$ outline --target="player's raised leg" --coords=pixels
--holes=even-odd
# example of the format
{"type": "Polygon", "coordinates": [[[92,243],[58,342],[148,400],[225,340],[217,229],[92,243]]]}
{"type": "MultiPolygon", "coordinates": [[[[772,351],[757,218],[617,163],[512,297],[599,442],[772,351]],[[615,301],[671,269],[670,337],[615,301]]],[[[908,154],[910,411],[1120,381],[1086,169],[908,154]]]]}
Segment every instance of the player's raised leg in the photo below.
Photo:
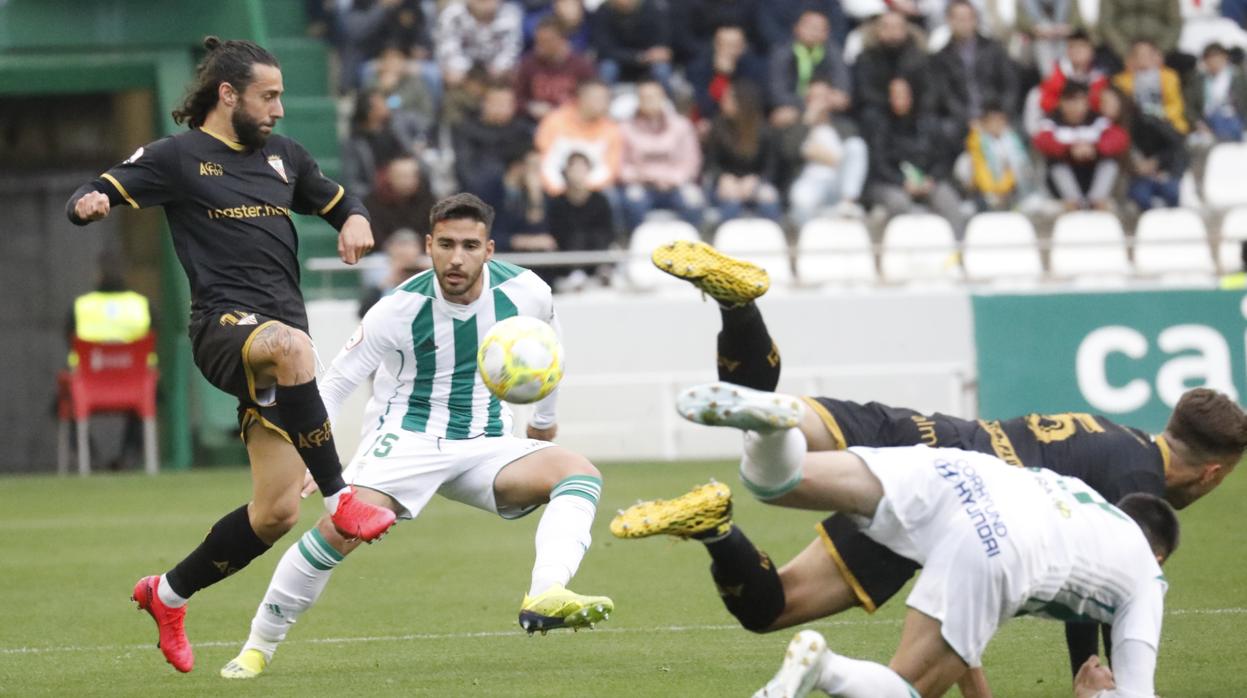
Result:
{"type": "MultiPolygon", "coordinates": [[[[290,628],[319,598],[336,567],[364,541],[344,538],[327,513],[284,552],[252,621],[250,634],[239,655],[224,666],[220,673],[223,678],[244,679],[256,677],[267,668],[278,646],[285,638],[290,628]]],[[[355,489],[358,500],[395,512],[400,510],[400,505],[387,495],[364,487],[355,489]]]]}
{"type": "Polygon", "coordinates": [[[769,276],[765,270],[755,264],[720,253],[711,246],[701,242],[678,241],[656,248],[652,254],[652,261],[660,270],[687,281],[718,302],[721,312],[722,328],[717,338],[719,379],[761,390],[773,390],[777,386],[781,368],[779,351],[769,334],[761,314],[754,301],[769,289],[769,276]]]}
{"type": "Polygon", "coordinates": [[[602,482],[600,473],[587,459],[562,447],[552,446],[527,455],[505,466],[494,479],[494,491],[499,509],[521,509],[547,502],[535,535],[535,558],[529,588],[523,599],[518,622],[529,633],[565,627],[576,629],[607,619],[614,608],[613,601],[606,596],[585,596],[566,589],[591,544],[591,528],[601,492],[602,482]]]}
{"type": "Polygon", "coordinates": [[[249,388],[253,393],[275,386],[276,407],[289,439],[315,480],[336,526],[347,536],[370,541],[382,535],[396,521],[393,512],[357,499],[344,481],[329,418],[315,379],[315,354],[309,337],[299,330],[274,321],[258,329],[242,352],[247,365],[249,388]]]}
{"type": "Polygon", "coordinates": [[[240,570],[269,549],[272,544],[294,525],[299,511],[299,489],[304,470],[302,461],[282,436],[254,421],[247,432],[247,448],[252,467],[253,501],[230,512],[214,524],[201,544],[165,575],[142,578],[136,586],[133,597],[141,609],[148,611],[157,622],[160,647],[167,661],[180,671],[190,671],[193,666],[193,654],[184,629],[185,604],[193,594],[240,570]]]}

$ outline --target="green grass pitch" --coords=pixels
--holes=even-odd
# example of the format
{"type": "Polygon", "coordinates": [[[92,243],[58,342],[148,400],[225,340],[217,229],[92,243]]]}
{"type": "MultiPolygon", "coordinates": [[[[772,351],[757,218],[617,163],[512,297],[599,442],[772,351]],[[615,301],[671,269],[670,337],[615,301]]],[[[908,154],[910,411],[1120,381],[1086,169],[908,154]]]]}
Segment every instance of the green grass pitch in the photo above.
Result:
{"type": "MultiPolygon", "coordinates": [[[[0,478],[0,695],[285,696],[343,695],[516,696],[747,696],[773,674],[790,633],[759,636],[741,630],[721,606],[707,574],[708,558],[696,543],[661,540],[617,541],[606,530],[613,513],[640,497],[671,496],[711,476],[735,484],[733,463],[604,465],[605,491],[592,548],[572,586],[575,590],[614,597],[617,612],[596,630],[528,637],[516,625],[517,606],[527,585],[537,516],[510,523],[437,498],[417,521],[403,523],[380,544],[362,549],[340,566],[319,604],[296,626],[265,676],[247,683],[225,683],[216,673],[246,638],[248,623],[280,554],[320,511],[320,499],[308,500],[296,531],[237,576],[198,595],[191,603],[187,628],[197,653],[194,673],[179,675],[159,656],[153,624],[127,598],[138,576],[164,571],[197,542],[216,517],[245,500],[250,492],[246,471],[230,468],[158,476],[99,476],[86,479],[0,478]]],[[[1242,664],[1247,652],[1247,528],[1241,520],[1247,473],[1237,473],[1215,494],[1182,514],[1184,545],[1167,569],[1170,583],[1157,689],[1165,697],[1247,696],[1242,664]]],[[[1070,695],[1060,624],[1023,618],[1005,627],[986,653],[985,668],[1000,697],[1070,695]]],[[[886,661],[898,638],[904,603],[895,601],[872,617],[858,609],[814,624],[844,654],[886,661]]],[[[817,513],[775,509],[738,496],[736,521],[778,561],[786,560],[812,539],[817,513]]]]}

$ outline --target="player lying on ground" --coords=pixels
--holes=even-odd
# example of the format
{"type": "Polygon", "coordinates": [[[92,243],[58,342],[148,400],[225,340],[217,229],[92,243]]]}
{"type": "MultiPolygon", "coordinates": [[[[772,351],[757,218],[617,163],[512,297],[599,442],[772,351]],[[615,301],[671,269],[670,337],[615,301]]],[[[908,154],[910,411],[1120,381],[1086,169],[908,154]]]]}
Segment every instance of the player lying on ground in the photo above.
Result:
{"type": "Polygon", "coordinates": [[[988,454],[922,446],[815,453],[803,459],[787,447],[784,430],[754,434],[744,457],[775,475],[802,473],[802,485],[783,496],[787,506],[840,512],[855,519],[871,539],[924,567],[909,596],[900,643],[888,666],[835,655],[816,631],[804,630],[796,635],[776,676],[755,694],[755,698],[797,698],[815,689],[846,698],[929,698],[943,695],[971,667],[980,667],[982,654],[998,627],[1016,615],[1034,615],[1061,620],[1077,619],[1113,624],[1114,677],[1081,675],[1075,684],[1075,696],[1152,698],[1166,583],[1159,566],[1178,546],[1178,521],[1171,507],[1160,498],[1144,494],[1129,495],[1114,508],[1079,480],[1037,468],[1017,469],[988,454]]]}
{"type": "Polygon", "coordinates": [[[275,56],[250,41],[224,41],[209,36],[203,44],[207,50],[184,102],[172,115],[190,129],[139,148],[130,158],[77,190],[66,205],[69,219],[80,226],[107,217],[114,206],[163,206],[179,260],[188,274],[192,299],[190,333],[195,363],[210,383],[237,398],[239,419],[252,470],[252,501],[221,517],[196,550],[163,575],[142,578],[134,588],[133,599],[156,620],[162,654],[178,671],[191,671],[194,657],[184,629],[185,605],[190,596],[248,565],[295,525],[299,512],[299,490],[305,471],[313,474],[335,527],[350,537],[373,541],[395,522],[391,511],[357,499],[344,482],[327,416],[315,380],[315,362],[299,280],[298,241],[290,212],[319,215],[339,230],[339,255],[352,265],[373,246],[366,209],[339,184],[327,179],[302,145],[271,132],[282,115],[282,74],[275,56]]]}
{"type": "MultiPolygon", "coordinates": [[[[487,390],[477,372],[478,343],[496,322],[517,315],[536,317],[558,328],[550,288],[529,270],[492,260],[494,245],[489,235],[494,210],[475,196],[458,193],[435,204],[426,247],[434,268],[416,275],[372,306],[359,328],[333,362],[321,385],[331,417],[359,384],[376,371],[363,443],[345,472],[361,499],[394,511],[401,519],[415,518],[435,493],[510,519],[519,518],[548,502],[535,534],[536,558],[519,614],[519,624],[528,632],[589,626],[608,617],[614,603],[607,597],[582,596],[565,588],[591,544],[590,530],[602,486],[599,472],[586,458],[549,442],[556,436],[555,392],[538,403],[525,440],[511,436],[511,411],[487,390]]],[[[326,517],[285,552],[253,620],[250,635],[240,654],[220,671],[225,678],[251,678],[264,670],[292,624],[318,599],[335,567],[359,544],[340,535],[326,517]]]]}
{"type": "MultiPolygon", "coordinates": [[[[861,404],[829,398],[804,398],[798,424],[809,451],[837,450],[852,446],[899,446],[923,443],[991,453],[1013,465],[1042,467],[1083,479],[1109,502],[1138,491],[1163,497],[1179,510],[1215,488],[1241,458],[1247,443],[1247,417],[1234,401],[1210,389],[1195,389],[1182,396],[1163,434],[1154,437],[1098,416],[1082,414],[1033,415],[1000,421],[966,420],[939,414],[929,415],[876,403],[861,404]]],[[[778,572],[779,583],[741,584],[747,573],[736,568],[757,559],[757,554],[722,551],[737,544],[708,545],[713,559],[712,573],[720,587],[742,588],[741,598],[724,596],[725,603],[746,628],[760,632],[784,628],[860,605],[870,612],[893,596],[919,567],[913,562],[891,553],[861,533],[846,516],[835,514],[819,525],[819,538],[778,572]]],[[[723,327],[717,338],[719,379],[766,391],[774,390],[780,376],[780,356],[754,300],[768,290],[767,272],[752,264],[723,255],[703,243],[682,242],[657,248],[652,257],[658,268],[689,281],[719,303],[723,327]]],[[[1084,623],[1066,627],[1072,671],[1098,652],[1097,629],[1084,623]]],[[[765,501],[793,483],[777,482],[754,488],[747,477],[744,484],[765,501]]],[[[729,539],[753,550],[738,531],[729,539]]],[[[987,692],[976,673],[979,694],[987,692]]]]}

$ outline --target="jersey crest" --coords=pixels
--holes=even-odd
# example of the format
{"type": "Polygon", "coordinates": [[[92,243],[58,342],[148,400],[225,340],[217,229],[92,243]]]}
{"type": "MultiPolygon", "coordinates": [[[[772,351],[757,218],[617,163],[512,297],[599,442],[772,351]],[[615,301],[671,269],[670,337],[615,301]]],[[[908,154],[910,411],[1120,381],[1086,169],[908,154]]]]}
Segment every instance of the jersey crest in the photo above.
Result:
{"type": "Polygon", "coordinates": [[[270,155],[267,160],[269,164],[281,178],[283,181],[288,183],[288,180],[285,171],[283,162],[280,156],[276,155],[270,155]]]}

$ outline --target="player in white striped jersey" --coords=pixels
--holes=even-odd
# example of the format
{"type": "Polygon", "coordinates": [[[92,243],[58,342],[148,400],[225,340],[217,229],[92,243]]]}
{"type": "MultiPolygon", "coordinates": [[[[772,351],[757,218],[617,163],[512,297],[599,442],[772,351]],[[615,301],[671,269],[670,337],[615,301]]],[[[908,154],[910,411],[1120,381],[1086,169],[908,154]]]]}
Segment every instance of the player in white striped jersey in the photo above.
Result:
{"type": "Polygon", "coordinates": [[[997,628],[1013,616],[1030,614],[1066,621],[1112,623],[1112,673],[1091,657],[1074,682],[1077,697],[1152,698],[1166,583],[1159,566],[1177,547],[1178,522],[1171,508],[1160,498],[1145,494],[1131,494],[1114,507],[1081,481],[1041,469],[1017,469],[988,454],[923,446],[878,449],[855,447],[847,451],[809,454],[803,462],[790,443],[797,429],[750,434],[745,457],[756,468],[783,470],[801,479],[801,485],[784,496],[784,506],[845,512],[854,518],[867,536],[924,567],[906,603],[909,607],[898,648],[888,667],[835,654],[816,631],[803,630],[791,641],[781,670],[754,697],[802,697],[815,688],[845,698],[906,698],[943,695],[968,669],[980,666],[982,653],[997,628]]]}
{"type": "MultiPolygon", "coordinates": [[[[415,276],[373,305],[319,384],[331,420],[352,391],[375,371],[363,442],[343,475],[364,501],[392,509],[400,519],[414,519],[435,493],[513,520],[547,504],[535,534],[536,557],[518,620],[527,632],[589,626],[608,617],[614,606],[608,597],[580,595],[566,588],[591,543],[590,531],[601,489],[600,473],[587,459],[555,444],[557,390],[539,403],[523,439],[511,435],[511,411],[486,389],[475,367],[479,342],[496,322],[515,315],[536,317],[559,329],[549,286],[529,270],[492,259],[493,245],[489,233],[494,211],[474,195],[458,194],[439,201],[431,213],[432,230],[425,243],[434,268],[415,276]]],[[[284,554],[252,622],[251,634],[241,653],[220,671],[225,678],[251,678],[264,671],[292,623],[317,600],[333,570],[361,541],[343,539],[326,516],[284,554]]]]}

